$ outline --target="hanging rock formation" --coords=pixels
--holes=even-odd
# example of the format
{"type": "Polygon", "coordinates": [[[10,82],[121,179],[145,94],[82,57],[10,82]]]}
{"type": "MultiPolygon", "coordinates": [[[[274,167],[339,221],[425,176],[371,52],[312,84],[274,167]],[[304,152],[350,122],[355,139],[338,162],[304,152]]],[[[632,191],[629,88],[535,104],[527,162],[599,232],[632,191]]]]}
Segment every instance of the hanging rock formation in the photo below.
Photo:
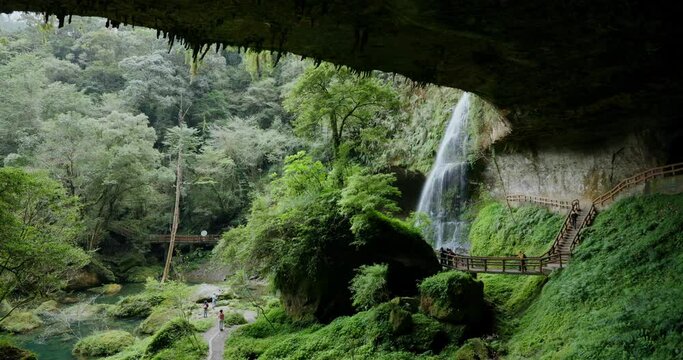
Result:
{"type": "Polygon", "coordinates": [[[375,1],[343,0],[217,2],[213,1],[135,1],[113,0],[95,1],[1,0],[0,11],[31,11],[57,15],[59,25],[68,23],[70,15],[99,16],[109,18],[108,25],[132,24],[155,28],[172,43],[184,43],[198,54],[207,50],[205,44],[233,45],[293,53],[349,66],[359,71],[381,70],[403,74],[415,80],[460,88],[474,93],[497,105],[511,121],[514,137],[519,141],[543,135],[546,141],[592,141],[644,128],[675,126],[683,105],[683,75],[680,70],[683,58],[678,50],[683,28],[676,2],[636,0],[548,1],[467,0],[459,1],[439,0],[375,1]]]}

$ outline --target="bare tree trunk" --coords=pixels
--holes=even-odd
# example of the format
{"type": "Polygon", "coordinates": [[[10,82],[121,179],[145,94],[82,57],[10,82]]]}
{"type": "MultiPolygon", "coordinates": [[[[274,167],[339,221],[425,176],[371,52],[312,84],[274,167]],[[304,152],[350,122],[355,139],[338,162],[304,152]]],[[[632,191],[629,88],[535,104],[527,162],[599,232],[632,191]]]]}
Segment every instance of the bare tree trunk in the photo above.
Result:
{"type": "MultiPolygon", "coordinates": [[[[169,245],[162,277],[160,282],[164,283],[168,278],[171,263],[174,249],[175,241],[179,220],[179,208],[182,180],[182,143],[178,143],[178,151],[176,173],[175,203],[172,224],[169,245]]],[[[179,126],[181,126],[183,121],[182,106],[179,115],[179,126]]],[[[183,141],[179,138],[179,142],[183,141]]]]}

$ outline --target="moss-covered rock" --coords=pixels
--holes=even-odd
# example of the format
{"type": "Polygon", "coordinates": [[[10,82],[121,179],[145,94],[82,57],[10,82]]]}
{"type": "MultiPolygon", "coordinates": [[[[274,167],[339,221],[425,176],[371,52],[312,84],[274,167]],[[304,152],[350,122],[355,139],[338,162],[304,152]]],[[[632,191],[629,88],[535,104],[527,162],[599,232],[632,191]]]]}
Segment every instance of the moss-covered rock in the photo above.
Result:
{"type": "Polygon", "coordinates": [[[454,353],[455,360],[485,360],[490,359],[489,349],[486,344],[482,339],[478,338],[473,338],[468,340],[454,353]]]}
{"type": "Polygon", "coordinates": [[[392,332],[400,335],[409,333],[412,329],[413,324],[412,317],[411,313],[403,309],[398,305],[390,302],[389,323],[391,324],[392,332]]]}
{"type": "Polygon", "coordinates": [[[489,329],[491,318],[490,310],[484,299],[483,284],[473,278],[469,274],[457,271],[446,271],[425,279],[420,285],[420,309],[433,318],[449,323],[467,325],[470,330],[478,333],[489,329]]]}
{"type": "Polygon", "coordinates": [[[161,307],[156,307],[147,318],[138,325],[136,331],[143,334],[151,335],[157,331],[167,322],[178,316],[178,312],[177,311],[161,307]]]}
{"type": "Polygon", "coordinates": [[[57,301],[53,300],[47,300],[39,305],[35,310],[34,312],[37,314],[51,313],[56,312],[59,308],[59,304],[57,301]]]}
{"type": "Polygon", "coordinates": [[[4,339],[0,339],[0,359],[5,360],[37,360],[37,356],[33,353],[27,350],[19,348],[10,342],[4,339]]]}
{"type": "Polygon", "coordinates": [[[113,272],[109,269],[97,258],[93,257],[90,263],[78,271],[74,277],[68,281],[67,288],[70,290],[79,290],[86,289],[98,286],[106,282],[113,282],[117,279],[113,272]]]}
{"type": "Polygon", "coordinates": [[[15,333],[25,333],[35,329],[43,325],[43,321],[35,314],[33,312],[25,311],[21,311],[15,310],[6,318],[0,323],[0,329],[8,332],[15,333]]]}
{"type": "Polygon", "coordinates": [[[146,354],[154,354],[164,349],[170,348],[174,343],[184,337],[192,335],[195,330],[193,326],[187,321],[181,318],[178,318],[166,323],[161,329],[154,334],[151,341],[145,350],[146,354]]]}
{"type": "Polygon", "coordinates": [[[162,296],[143,294],[128,296],[118,301],[115,306],[108,310],[111,316],[122,318],[139,317],[146,317],[150,315],[154,306],[160,304],[163,300],[162,296]]]}
{"type": "Polygon", "coordinates": [[[326,233],[319,235],[332,238],[320,246],[318,257],[323,258],[314,278],[303,271],[294,271],[286,273],[281,279],[276,276],[276,283],[281,291],[281,299],[288,313],[298,319],[305,319],[311,316],[326,323],[338,316],[353,313],[349,284],[361,265],[386,264],[386,286],[387,298],[399,296],[413,296],[417,294],[416,284],[421,280],[438,272],[440,267],[432,248],[424,241],[418,231],[401,221],[389,218],[379,213],[369,213],[362,231],[356,236],[350,233],[350,224],[335,225],[340,227],[324,230],[335,234],[326,233]],[[357,245],[349,245],[355,240],[357,245]]]}
{"type": "Polygon", "coordinates": [[[135,337],[126,331],[118,330],[108,330],[110,331],[99,332],[82,339],[76,343],[72,351],[74,355],[90,357],[99,357],[112,355],[121,351],[135,342],[135,337]]]}

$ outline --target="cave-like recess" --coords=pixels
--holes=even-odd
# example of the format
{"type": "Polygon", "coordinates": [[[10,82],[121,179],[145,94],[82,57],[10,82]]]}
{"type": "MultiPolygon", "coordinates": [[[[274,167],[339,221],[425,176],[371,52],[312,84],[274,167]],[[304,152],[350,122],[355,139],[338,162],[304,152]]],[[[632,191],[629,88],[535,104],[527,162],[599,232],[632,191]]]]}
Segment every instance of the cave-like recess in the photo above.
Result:
{"type": "Polygon", "coordinates": [[[131,24],[158,29],[163,36],[173,37],[176,44],[183,41],[194,47],[209,43],[282,51],[349,66],[360,71],[377,70],[402,74],[414,80],[459,88],[472,92],[495,104],[513,125],[513,137],[522,141],[541,137],[550,141],[596,141],[619,134],[653,128],[678,130],[682,104],[683,22],[677,1],[648,0],[304,0],[199,1],[195,0],[66,0],[0,0],[0,12],[31,11],[56,15],[62,21],[68,22],[69,15],[96,16],[110,19],[110,25],[131,24]]]}

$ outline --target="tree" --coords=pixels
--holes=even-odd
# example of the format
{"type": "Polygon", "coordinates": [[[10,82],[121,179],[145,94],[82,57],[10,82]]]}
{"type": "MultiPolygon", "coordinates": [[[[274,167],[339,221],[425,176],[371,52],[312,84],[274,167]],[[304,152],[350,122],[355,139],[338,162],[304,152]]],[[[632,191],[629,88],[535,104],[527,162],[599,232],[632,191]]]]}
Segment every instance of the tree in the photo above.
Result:
{"type": "MultiPolygon", "coordinates": [[[[12,295],[20,295],[22,299],[15,307],[39,297],[47,296],[62,288],[73,273],[89,262],[88,256],[84,251],[75,246],[75,240],[82,228],[80,223],[77,199],[67,195],[59,183],[42,174],[31,174],[17,168],[0,168],[0,303],[12,295]]],[[[10,314],[0,314],[0,322],[10,314]]]]}
{"type": "Polygon", "coordinates": [[[96,119],[73,113],[62,115],[53,120],[44,123],[41,130],[42,137],[35,151],[32,162],[34,167],[47,170],[64,184],[69,194],[78,196],[83,204],[83,216],[87,229],[84,247],[91,250],[95,250],[111,221],[125,219],[140,219],[153,212],[158,194],[156,189],[158,182],[164,182],[164,174],[161,168],[160,154],[154,147],[156,136],[154,130],[148,126],[147,118],[143,115],[134,116],[130,114],[114,112],[105,117],[96,119]]]}
{"type": "Polygon", "coordinates": [[[384,83],[372,75],[360,76],[352,73],[350,69],[344,68],[337,70],[330,64],[323,64],[316,68],[308,68],[294,85],[290,92],[286,96],[284,103],[285,109],[297,115],[294,122],[295,131],[300,135],[312,139],[329,133],[334,154],[337,155],[340,145],[345,141],[349,140],[358,141],[364,128],[371,126],[381,117],[383,112],[392,112],[398,109],[398,98],[396,93],[389,84],[384,83]]]}
{"type": "Polygon", "coordinates": [[[168,277],[175,243],[175,238],[179,222],[180,204],[180,200],[183,182],[183,167],[185,166],[183,157],[196,151],[199,145],[199,140],[196,129],[190,128],[184,125],[183,120],[185,114],[181,108],[178,115],[179,126],[169,129],[167,133],[167,137],[164,143],[168,146],[172,153],[176,153],[176,174],[175,199],[170,238],[169,246],[161,282],[165,282],[168,277]]]}

